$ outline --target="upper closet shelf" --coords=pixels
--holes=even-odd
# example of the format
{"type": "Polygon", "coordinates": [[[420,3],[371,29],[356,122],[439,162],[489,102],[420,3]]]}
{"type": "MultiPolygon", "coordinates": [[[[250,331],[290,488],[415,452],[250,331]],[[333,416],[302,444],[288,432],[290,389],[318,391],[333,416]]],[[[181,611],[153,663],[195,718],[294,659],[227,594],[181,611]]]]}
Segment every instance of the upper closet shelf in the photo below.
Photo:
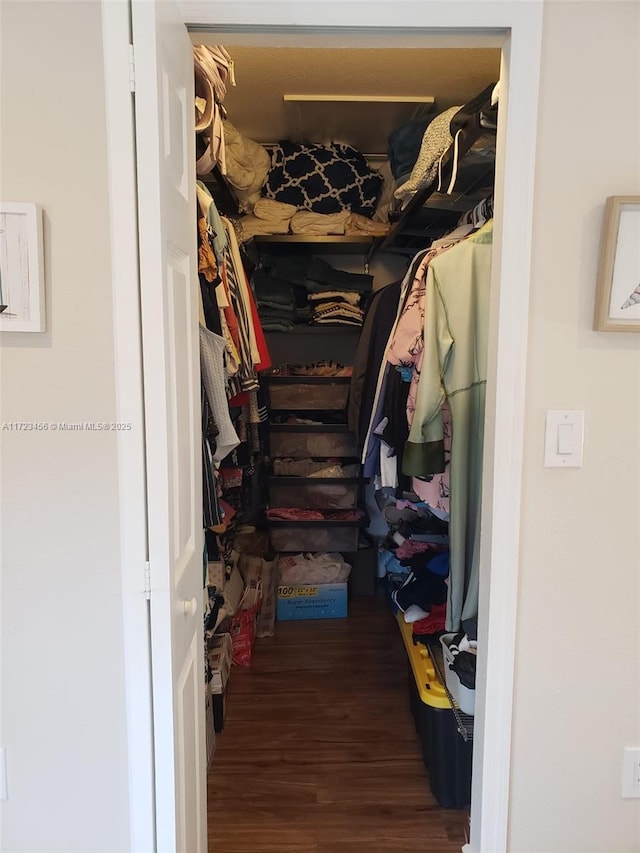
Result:
{"type": "Polygon", "coordinates": [[[465,129],[457,148],[452,144],[442,159],[440,187],[437,180],[417,192],[403,209],[397,213],[387,237],[377,238],[371,252],[385,251],[411,253],[426,245],[425,237],[437,238],[453,228],[463,212],[473,209],[477,203],[493,191],[495,168],[496,136],[495,131],[473,125],[465,129]],[[454,167],[456,171],[453,191],[448,194],[446,190],[454,173],[454,167]]]}

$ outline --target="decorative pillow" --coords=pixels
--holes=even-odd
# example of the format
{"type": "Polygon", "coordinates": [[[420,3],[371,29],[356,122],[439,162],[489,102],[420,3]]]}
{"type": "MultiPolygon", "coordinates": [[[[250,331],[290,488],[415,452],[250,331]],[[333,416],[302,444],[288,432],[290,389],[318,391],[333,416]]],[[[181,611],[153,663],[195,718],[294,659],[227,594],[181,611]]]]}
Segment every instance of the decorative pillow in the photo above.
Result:
{"type": "Polygon", "coordinates": [[[347,210],[371,217],[375,211],[376,201],[382,186],[382,179],[378,173],[370,168],[362,154],[351,146],[339,144],[324,146],[283,141],[273,151],[272,164],[265,187],[265,196],[318,213],[329,214],[347,210]]]}

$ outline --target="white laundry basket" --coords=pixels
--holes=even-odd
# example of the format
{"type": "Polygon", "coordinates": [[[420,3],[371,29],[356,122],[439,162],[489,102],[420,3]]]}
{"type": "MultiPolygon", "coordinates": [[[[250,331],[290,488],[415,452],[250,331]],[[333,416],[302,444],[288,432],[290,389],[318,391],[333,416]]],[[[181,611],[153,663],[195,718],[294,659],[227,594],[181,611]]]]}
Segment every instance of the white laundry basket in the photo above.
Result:
{"type": "Polygon", "coordinates": [[[474,715],[475,705],[475,690],[468,688],[461,683],[457,673],[450,666],[454,660],[454,656],[449,648],[449,646],[456,635],[455,633],[441,635],[440,639],[443,655],[443,664],[446,686],[462,712],[470,715],[474,715]]]}

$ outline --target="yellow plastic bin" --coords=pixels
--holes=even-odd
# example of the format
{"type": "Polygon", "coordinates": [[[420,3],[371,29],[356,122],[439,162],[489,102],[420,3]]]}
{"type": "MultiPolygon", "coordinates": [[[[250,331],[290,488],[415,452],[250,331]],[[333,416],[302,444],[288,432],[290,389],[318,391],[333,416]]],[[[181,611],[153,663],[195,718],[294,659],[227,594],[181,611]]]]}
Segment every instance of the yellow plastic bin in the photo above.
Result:
{"type": "Polygon", "coordinates": [[[396,614],[398,623],[409,661],[409,698],[417,732],[422,745],[423,761],[428,769],[431,791],[442,808],[463,808],[470,804],[473,739],[465,740],[458,730],[457,720],[444,687],[439,677],[428,649],[421,643],[414,644],[411,626],[406,624],[401,614],[396,614]]]}

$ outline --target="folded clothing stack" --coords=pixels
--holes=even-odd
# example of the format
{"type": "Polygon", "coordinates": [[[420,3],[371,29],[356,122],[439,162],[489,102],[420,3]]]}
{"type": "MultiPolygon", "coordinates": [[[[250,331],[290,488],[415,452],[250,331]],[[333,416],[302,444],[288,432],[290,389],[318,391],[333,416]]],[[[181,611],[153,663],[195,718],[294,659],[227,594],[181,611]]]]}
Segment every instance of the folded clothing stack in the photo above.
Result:
{"type": "Polygon", "coordinates": [[[426,555],[422,555],[421,559],[412,561],[411,571],[401,587],[393,591],[392,600],[402,613],[406,624],[421,623],[416,633],[434,633],[444,630],[445,625],[447,590],[446,578],[449,572],[449,552],[443,552],[426,559],[426,555]]]}
{"type": "Polygon", "coordinates": [[[262,198],[255,203],[252,214],[240,218],[233,223],[240,242],[245,242],[257,235],[268,235],[285,234],[289,232],[290,223],[297,211],[296,206],[268,199],[262,198]]]}
{"type": "Polygon", "coordinates": [[[313,236],[344,235],[346,224],[350,217],[349,211],[344,211],[331,214],[323,214],[306,211],[300,211],[294,215],[291,221],[291,231],[295,234],[313,236]]]}
{"type": "Polygon", "coordinates": [[[435,544],[406,540],[398,547],[393,547],[393,539],[389,538],[378,550],[378,577],[382,578],[394,610],[402,612],[405,623],[412,625],[412,631],[417,640],[445,632],[447,601],[447,579],[450,567],[450,552],[435,544]]]}
{"type": "Polygon", "coordinates": [[[258,311],[262,326],[265,331],[289,331],[293,328],[296,314],[296,306],[293,289],[290,283],[270,275],[260,268],[254,272],[252,279],[256,297],[258,311]]]}
{"type": "Polygon", "coordinates": [[[403,493],[407,498],[396,498],[394,494],[389,494],[390,489],[380,489],[375,494],[375,499],[387,522],[398,529],[402,536],[408,538],[421,534],[432,534],[445,537],[448,533],[449,513],[434,508],[411,493],[403,493]]]}
{"type": "MultiPolygon", "coordinates": [[[[279,256],[273,258],[268,268],[268,273],[261,271],[263,278],[254,273],[254,281],[259,303],[262,297],[258,291],[259,283],[272,280],[288,284],[291,290],[289,299],[294,301],[293,318],[294,323],[309,323],[313,325],[340,325],[361,326],[364,314],[362,307],[365,295],[371,291],[374,277],[366,274],[354,273],[336,269],[321,258],[279,256]]],[[[298,216],[316,216],[305,213],[298,216]]]]}
{"type": "Polygon", "coordinates": [[[309,293],[308,299],[313,306],[311,321],[312,325],[339,325],[362,326],[364,313],[361,307],[362,295],[371,289],[372,277],[364,274],[351,273],[335,269],[323,259],[313,258],[307,270],[305,285],[309,293]]]}
{"type": "Polygon", "coordinates": [[[305,272],[304,286],[311,292],[323,292],[329,290],[351,291],[359,293],[365,293],[371,290],[373,279],[372,275],[361,273],[353,273],[336,269],[323,259],[318,257],[310,259],[305,272]]]}
{"type": "Polygon", "coordinates": [[[320,294],[315,294],[316,301],[314,310],[311,316],[311,326],[361,326],[365,313],[356,305],[352,305],[342,298],[343,294],[333,293],[324,297],[320,294]]]}
{"type": "Polygon", "coordinates": [[[361,214],[346,211],[330,214],[322,214],[305,211],[300,211],[294,215],[291,221],[291,232],[295,234],[313,236],[346,235],[380,237],[386,235],[389,230],[389,224],[375,221],[368,217],[361,214]]]}

